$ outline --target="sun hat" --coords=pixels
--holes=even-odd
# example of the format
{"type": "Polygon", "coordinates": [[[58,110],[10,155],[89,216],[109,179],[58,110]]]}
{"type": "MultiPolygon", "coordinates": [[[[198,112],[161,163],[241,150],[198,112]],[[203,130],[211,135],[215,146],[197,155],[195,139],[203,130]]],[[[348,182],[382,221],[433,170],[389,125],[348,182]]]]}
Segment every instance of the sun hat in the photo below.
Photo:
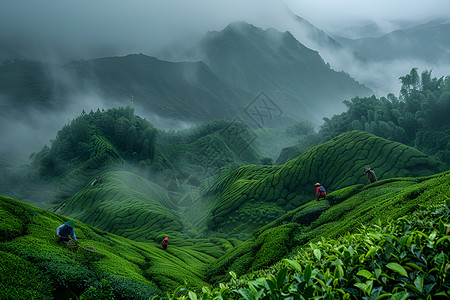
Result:
{"type": "Polygon", "coordinates": [[[70,227],[75,228],[77,227],[75,225],[73,221],[74,220],[70,220],[68,221],[65,223],[63,223],[70,227]]]}

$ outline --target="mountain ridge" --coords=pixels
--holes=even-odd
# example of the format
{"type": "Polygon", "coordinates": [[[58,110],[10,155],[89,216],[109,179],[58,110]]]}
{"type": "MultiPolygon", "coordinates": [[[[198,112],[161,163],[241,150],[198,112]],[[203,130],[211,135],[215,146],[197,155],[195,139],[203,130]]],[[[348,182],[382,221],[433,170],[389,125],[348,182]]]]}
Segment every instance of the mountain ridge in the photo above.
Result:
{"type": "Polygon", "coordinates": [[[120,57],[108,57],[77,61],[62,65],[57,65],[48,63],[19,61],[0,66],[0,93],[6,96],[1,102],[22,104],[17,107],[6,105],[7,113],[16,113],[23,108],[36,107],[50,111],[62,111],[76,99],[90,98],[94,95],[102,100],[108,107],[131,105],[163,118],[173,119],[196,123],[224,117],[231,119],[239,118],[255,126],[263,126],[249,119],[247,110],[260,93],[264,93],[285,112],[276,120],[267,119],[267,126],[284,126],[298,118],[309,119],[315,122],[321,118],[332,113],[328,108],[330,104],[343,106],[341,102],[351,97],[368,95],[372,92],[343,72],[336,72],[330,68],[316,52],[309,49],[296,40],[290,32],[280,32],[274,29],[264,30],[250,24],[241,22],[231,24],[219,32],[210,32],[191,52],[203,53],[197,49],[205,47],[207,56],[180,62],[166,61],[142,54],[132,54],[120,57]],[[26,88],[14,89],[18,84],[26,88]]]}
{"type": "Polygon", "coordinates": [[[370,90],[344,73],[334,71],[323,60],[318,53],[304,46],[288,31],[283,33],[271,28],[265,30],[244,22],[236,22],[229,25],[219,32],[210,32],[195,46],[187,52],[186,56],[194,60],[203,60],[225,82],[254,94],[263,91],[288,115],[292,118],[300,118],[317,121],[319,111],[321,111],[321,116],[332,113],[326,109],[330,105],[340,105],[340,101],[358,94],[371,94],[370,90]]]}
{"type": "Polygon", "coordinates": [[[429,63],[436,64],[445,63],[450,61],[450,55],[448,51],[450,44],[450,37],[449,32],[450,24],[448,20],[433,20],[433,21],[403,29],[396,30],[378,37],[352,39],[336,37],[337,40],[343,45],[350,48],[366,59],[377,61],[386,61],[404,59],[419,59],[429,63]]]}

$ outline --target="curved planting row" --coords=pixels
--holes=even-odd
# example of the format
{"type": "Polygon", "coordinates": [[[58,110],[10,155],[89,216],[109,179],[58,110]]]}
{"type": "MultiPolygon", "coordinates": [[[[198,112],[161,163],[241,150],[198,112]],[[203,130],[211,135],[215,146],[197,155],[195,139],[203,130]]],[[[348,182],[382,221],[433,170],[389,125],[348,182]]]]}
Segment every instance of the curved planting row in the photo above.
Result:
{"type": "Polygon", "coordinates": [[[352,234],[362,227],[372,224],[385,224],[391,220],[397,220],[421,210],[426,205],[430,210],[430,214],[437,216],[435,208],[439,204],[449,200],[448,192],[450,185],[450,171],[428,177],[412,178],[396,178],[381,181],[375,184],[365,186],[361,184],[351,186],[330,193],[326,201],[312,201],[290,211],[274,221],[258,229],[251,238],[245,241],[211,264],[206,275],[214,281],[229,280],[231,271],[239,275],[248,274],[254,270],[256,275],[261,267],[269,267],[272,263],[289,254],[296,254],[299,248],[324,238],[336,238],[350,233],[352,234]],[[293,229],[287,234],[282,234],[289,228],[293,229]],[[268,248],[270,251],[261,251],[268,248]]]}
{"type": "Polygon", "coordinates": [[[135,174],[123,171],[115,171],[103,174],[97,184],[93,186],[89,183],[78,193],[68,199],[60,209],[61,213],[106,231],[139,241],[152,241],[160,235],[173,235],[179,232],[183,227],[178,215],[174,212],[166,191],[162,188],[135,174]]]}
{"type": "Polygon", "coordinates": [[[92,294],[92,287],[99,287],[100,281],[106,280],[110,284],[115,299],[149,299],[158,294],[163,296],[166,290],[173,290],[181,284],[197,287],[208,286],[203,274],[205,267],[234,246],[231,242],[223,239],[205,239],[187,240],[171,236],[169,247],[165,250],[155,241],[140,243],[98,229],[75,220],[78,251],[72,251],[55,240],[55,229],[69,219],[65,217],[10,198],[0,196],[0,266],[0,299],[66,299],[70,297],[80,299],[100,299],[92,294]],[[90,296],[80,295],[86,291],[90,296]]]}
{"type": "Polygon", "coordinates": [[[56,195],[56,200],[62,200],[72,196],[73,194],[77,192],[85,185],[92,180],[103,170],[107,167],[110,167],[116,165],[122,165],[125,163],[113,145],[105,138],[96,135],[93,138],[95,142],[95,155],[91,158],[83,163],[77,168],[64,177],[60,185],[60,189],[56,195]]]}
{"type": "Polygon", "coordinates": [[[372,167],[380,180],[395,177],[423,176],[440,172],[440,164],[435,160],[415,149],[399,143],[390,141],[365,132],[357,131],[351,131],[313,148],[302,155],[282,165],[262,168],[254,165],[245,166],[236,170],[223,181],[227,183],[219,185],[218,201],[212,211],[210,225],[215,226],[223,225],[224,222],[231,226],[233,223],[229,216],[238,216],[242,211],[241,207],[250,202],[262,203],[267,202],[273,202],[284,209],[289,210],[314,199],[315,195],[314,183],[319,182],[325,186],[328,192],[344,187],[356,184],[366,183],[366,178],[363,171],[365,167],[372,167]]]}

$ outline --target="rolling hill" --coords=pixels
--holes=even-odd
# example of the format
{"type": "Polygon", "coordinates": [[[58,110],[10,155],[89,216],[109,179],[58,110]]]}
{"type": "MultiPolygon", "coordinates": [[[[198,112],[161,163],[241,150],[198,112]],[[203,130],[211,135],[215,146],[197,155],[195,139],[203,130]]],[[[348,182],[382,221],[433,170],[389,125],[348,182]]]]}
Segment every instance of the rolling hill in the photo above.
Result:
{"type": "MultiPolygon", "coordinates": [[[[35,186],[34,175],[55,186],[52,208],[56,210],[56,214],[7,197],[0,197],[0,253],[2,260],[0,282],[0,296],[8,298],[40,297],[47,299],[65,299],[103,292],[120,299],[147,299],[155,295],[161,297],[166,293],[220,293],[213,285],[220,283],[222,293],[241,290],[253,278],[284,271],[287,257],[297,257],[302,270],[316,261],[304,257],[307,252],[318,258],[317,249],[352,232],[351,239],[358,239],[357,230],[394,220],[419,213],[425,208],[430,211],[417,219],[434,218],[424,238],[418,238],[419,222],[413,231],[415,247],[426,248],[430,263],[415,262],[415,251],[397,260],[392,254],[379,264],[390,283],[397,284],[406,280],[388,270],[395,263],[401,263],[409,269],[411,280],[433,273],[440,283],[421,290],[418,282],[393,290],[390,284],[373,283],[377,291],[394,294],[408,291],[416,295],[445,293],[444,267],[450,263],[443,249],[448,248],[448,214],[442,214],[442,203],[448,198],[449,172],[439,173],[442,164],[413,148],[360,131],[351,131],[315,147],[282,165],[255,165],[262,159],[249,143],[244,149],[239,139],[227,139],[237,132],[244,141],[249,142],[250,133],[242,124],[225,121],[213,122],[181,132],[158,132],[147,120],[137,117],[130,107],[83,114],[59,131],[52,145],[35,154],[28,179],[35,186]],[[57,243],[54,237],[56,227],[67,220],[74,217],[79,245],[77,253],[57,243]],[[329,191],[326,200],[313,201],[313,183],[321,181],[329,191]],[[380,180],[373,184],[365,185],[364,166],[373,166],[380,180]],[[168,251],[161,250],[159,243],[165,235],[171,237],[168,251]],[[220,166],[220,171],[213,182],[211,177],[220,166]],[[100,177],[96,184],[92,185],[94,177],[100,177]],[[318,248],[309,249],[311,241],[318,248]],[[185,292],[180,291],[180,285],[185,286],[185,292]],[[232,276],[243,276],[239,281],[232,276]]],[[[362,263],[354,255],[369,251],[375,255],[383,255],[365,244],[348,255],[345,251],[336,255],[345,263],[346,280],[330,289],[341,289],[357,298],[363,295],[353,285],[362,282],[352,270],[360,270],[362,263]]],[[[41,194],[29,192],[27,200],[37,202],[41,194]]],[[[390,234],[410,234],[394,226],[390,234]]],[[[325,266],[319,259],[318,272],[325,266]]],[[[423,283],[429,284],[430,279],[424,276],[423,283]]]]}
{"type": "Polygon", "coordinates": [[[281,215],[283,210],[291,210],[314,199],[314,183],[321,182],[329,192],[351,185],[365,183],[364,167],[370,167],[374,169],[379,179],[386,179],[394,177],[406,177],[430,175],[442,170],[443,166],[437,161],[425,154],[402,144],[377,137],[371,134],[359,131],[351,131],[313,148],[298,157],[278,166],[261,166],[251,165],[242,167],[222,177],[216,185],[211,188],[217,197],[217,202],[212,211],[209,224],[210,228],[220,228],[229,232],[251,231],[281,215]],[[240,225],[235,224],[238,219],[240,225]]]}
{"type": "MultiPolygon", "coordinates": [[[[241,141],[228,139],[223,130],[229,128],[230,122],[217,122],[195,129],[190,133],[169,134],[164,132],[159,139],[147,122],[135,116],[129,108],[86,114],[76,119],[59,133],[51,148],[35,155],[34,169],[41,170],[40,176],[50,175],[55,184],[55,194],[40,205],[106,231],[139,241],[149,241],[162,234],[188,238],[196,237],[215,232],[226,232],[231,235],[238,234],[243,238],[287,212],[312,200],[314,196],[314,182],[321,182],[329,192],[348,186],[365,182],[363,168],[369,166],[374,168],[379,179],[422,176],[442,171],[443,166],[437,161],[413,148],[359,131],[353,131],[339,136],[326,143],[315,147],[283,165],[249,165],[249,163],[261,163],[261,158],[249,143],[243,151],[232,143],[242,147],[241,141]],[[106,120],[113,115],[135,125],[127,129],[133,131],[132,127],[140,128],[135,134],[151,137],[154,149],[145,155],[139,150],[132,156],[121,139],[105,131],[108,126],[106,120]],[[82,123],[93,130],[89,139],[90,155],[83,160],[79,157],[64,157],[68,143],[80,127],[82,123]],[[56,170],[70,167],[78,159],[79,163],[75,167],[55,176],[56,170]],[[220,167],[220,172],[214,182],[210,179],[220,167]],[[94,177],[100,177],[99,184],[92,186],[94,177]]],[[[31,194],[26,199],[32,199],[40,196],[31,194]]],[[[142,145],[136,142],[135,149],[141,149],[142,145]]],[[[126,141],[129,134],[123,134],[126,141]]]]}
{"type": "MultiPolygon", "coordinates": [[[[228,272],[232,271],[239,275],[255,272],[254,277],[262,273],[257,271],[278,262],[290,253],[301,253],[301,249],[306,249],[311,241],[320,241],[324,243],[335,238],[356,234],[358,230],[372,224],[383,224],[399,218],[404,218],[426,206],[432,211],[437,204],[449,199],[448,194],[445,190],[449,183],[450,173],[446,172],[434,176],[413,178],[393,178],[385,180],[366,186],[359,184],[349,186],[329,193],[326,200],[309,202],[290,211],[279,218],[256,231],[253,237],[244,242],[212,264],[208,271],[208,275],[219,281],[232,278],[228,272]]],[[[448,212],[442,212],[446,221],[449,217],[448,212]]],[[[343,257],[338,253],[336,257],[343,257]]],[[[440,234],[445,234],[445,229],[440,234]]]]}
{"type": "MultiPolygon", "coordinates": [[[[192,186],[198,187],[202,180],[214,174],[217,169],[231,162],[241,165],[251,163],[259,163],[263,158],[252,145],[254,137],[246,125],[237,121],[217,120],[179,132],[169,132],[159,131],[147,120],[135,115],[131,107],[92,112],[81,115],[62,128],[57,134],[50,147],[45,146],[40,152],[31,155],[32,162],[30,170],[34,180],[40,181],[44,180],[53,184],[54,195],[51,203],[47,200],[40,205],[59,204],[79,191],[104,172],[125,170],[144,175],[155,183],[170,189],[172,197],[177,192],[168,186],[179,186],[184,179],[192,186]]],[[[33,203],[37,204],[38,195],[34,195],[33,203]]]]}
{"type": "Polygon", "coordinates": [[[307,203],[291,211],[257,231],[252,238],[242,243],[215,238],[190,240],[174,238],[167,251],[163,251],[156,242],[138,243],[75,221],[79,247],[74,252],[55,241],[55,228],[69,219],[8,197],[0,197],[0,254],[2,258],[0,282],[0,295],[5,298],[20,298],[67,299],[74,296],[107,293],[119,299],[147,299],[154,295],[163,295],[166,291],[176,299],[195,293],[209,297],[233,293],[281,293],[273,284],[261,284],[264,280],[271,283],[276,273],[279,286],[296,279],[305,284],[286,289],[285,293],[310,293],[323,297],[330,293],[358,298],[368,292],[364,288],[354,289],[365,278],[372,268],[383,270],[373,281],[373,293],[424,295],[430,294],[436,297],[445,297],[448,284],[445,280],[450,262],[445,250],[449,245],[449,208],[444,203],[448,201],[449,172],[426,177],[412,178],[391,178],[368,186],[354,185],[330,193],[327,200],[307,203]],[[220,288],[209,288],[208,281],[221,281],[220,288]],[[249,274],[236,281],[231,275],[249,274]],[[323,286],[327,289],[303,289],[310,286],[323,286]],[[321,281],[324,275],[337,280],[321,281]],[[280,260],[291,252],[291,260],[280,260]],[[401,255],[396,255],[396,250],[403,251],[401,255]],[[175,290],[182,283],[184,288],[175,290]],[[286,265],[292,266],[288,272],[286,265]],[[247,292],[249,285],[254,287],[247,292]]]}
{"type": "MultiPolygon", "coordinates": [[[[443,249],[448,249],[448,208],[442,205],[448,197],[449,172],[441,173],[443,164],[414,148],[360,131],[350,131],[314,147],[282,165],[261,165],[262,158],[254,148],[252,131],[242,123],[219,120],[178,132],[160,132],[146,120],[135,115],[131,107],[82,114],[61,129],[51,145],[32,155],[33,161],[26,169],[33,171],[22,178],[21,189],[27,191],[27,201],[55,210],[57,214],[5,197],[0,200],[0,253],[5,264],[1,265],[0,292],[7,298],[36,297],[66,299],[103,291],[121,299],[147,299],[153,296],[180,292],[180,285],[192,293],[247,293],[243,286],[260,276],[288,276],[285,257],[299,259],[289,263],[296,272],[315,266],[314,277],[303,284],[314,288],[324,276],[334,276],[334,284],[324,282],[325,290],[315,290],[316,295],[331,292],[363,297],[364,293],[392,294],[408,292],[412,295],[445,295],[445,268],[450,262],[443,249]],[[75,219],[80,246],[77,252],[73,252],[54,241],[55,228],[70,217],[75,219]],[[416,260],[419,256],[408,246],[404,254],[391,255],[393,250],[380,242],[382,234],[404,234],[398,240],[414,239],[414,247],[426,248],[427,264],[416,260]],[[374,289],[367,293],[360,275],[370,277],[360,268],[377,268],[359,258],[375,256],[386,282],[373,280],[374,289]],[[338,244],[334,258],[329,258],[329,250],[324,250],[328,244],[346,238],[363,244],[347,252],[338,244]],[[313,201],[314,185],[319,180],[328,190],[327,200],[313,201]],[[374,168],[380,181],[366,186],[363,170],[366,165],[374,168]],[[414,225],[413,232],[393,223],[397,218],[414,225]],[[163,251],[158,244],[165,235],[170,237],[169,251],[163,251]],[[392,265],[401,263],[406,275],[392,273],[392,265]],[[389,233],[373,233],[383,223],[389,224],[389,233]],[[366,230],[364,226],[373,226],[366,238],[359,238],[358,230],[366,230]],[[27,186],[37,187],[42,183],[41,191],[30,192],[27,186]],[[433,285],[425,274],[432,274],[438,283],[433,285]],[[52,184],[54,195],[49,191],[41,192],[52,184]],[[406,219],[416,214],[423,214],[412,221],[406,219]],[[346,264],[338,268],[338,257],[346,264]],[[220,290],[215,289],[209,284],[220,284],[220,290]],[[321,271],[328,267],[335,271],[321,271]],[[322,254],[328,261],[321,262],[322,254]],[[95,185],[92,180],[99,177],[95,185]]],[[[267,286],[254,283],[253,287],[264,293],[267,286]]]]}
{"type": "MultiPolygon", "coordinates": [[[[212,202],[204,201],[201,195],[203,181],[214,175],[219,168],[229,164],[239,166],[251,163],[260,163],[262,158],[252,145],[252,133],[243,123],[218,120],[178,132],[168,132],[158,131],[146,120],[134,115],[133,109],[127,107],[94,112],[83,114],[61,129],[50,147],[45,147],[39,152],[32,155],[32,163],[17,180],[23,188],[16,194],[22,199],[28,202],[76,219],[106,231],[139,241],[152,241],[159,235],[168,235],[186,238],[201,236],[206,229],[206,222],[212,202]],[[92,184],[97,176],[96,185],[92,184]]],[[[13,180],[6,180],[2,187],[6,191],[12,191],[13,180]]]]}
{"type": "Polygon", "coordinates": [[[181,234],[183,227],[174,205],[170,201],[167,190],[141,177],[129,172],[121,171],[106,172],[101,175],[101,180],[94,187],[90,183],[72,197],[66,200],[58,209],[58,213],[81,221],[106,231],[139,241],[147,241],[155,239],[158,235],[165,235],[176,236],[181,234]]]}
{"type": "Polygon", "coordinates": [[[78,250],[72,251],[56,241],[55,233],[57,227],[68,220],[68,218],[7,197],[0,197],[0,253],[2,260],[0,282],[0,298],[7,299],[39,298],[44,299],[68,299],[81,294],[91,286],[101,289],[100,280],[106,280],[114,290],[114,296],[118,299],[147,299],[166,290],[174,289],[181,284],[187,283],[197,286],[208,285],[202,276],[203,266],[220,256],[228,249],[233,247],[232,243],[222,239],[204,240],[199,239],[194,241],[172,239],[166,252],[159,246],[159,240],[146,243],[138,243],[75,221],[77,238],[79,242],[78,250]]]}

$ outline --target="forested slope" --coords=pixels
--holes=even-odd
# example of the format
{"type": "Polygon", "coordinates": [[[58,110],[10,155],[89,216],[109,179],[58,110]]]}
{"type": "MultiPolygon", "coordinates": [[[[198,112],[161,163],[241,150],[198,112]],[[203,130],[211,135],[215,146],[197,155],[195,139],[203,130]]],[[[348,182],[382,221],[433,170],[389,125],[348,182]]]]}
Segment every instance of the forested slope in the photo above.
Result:
{"type": "Polygon", "coordinates": [[[347,111],[329,118],[324,118],[324,122],[319,131],[320,139],[324,141],[348,131],[355,130],[363,130],[385,138],[412,146],[450,165],[450,125],[449,121],[450,107],[450,77],[432,77],[431,71],[423,71],[419,76],[418,69],[412,69],[410,73],[399,78],[402,84],[398,98],[391,93],[385,97],[356,97],[343,103],[347,106],[347,111]]]}

